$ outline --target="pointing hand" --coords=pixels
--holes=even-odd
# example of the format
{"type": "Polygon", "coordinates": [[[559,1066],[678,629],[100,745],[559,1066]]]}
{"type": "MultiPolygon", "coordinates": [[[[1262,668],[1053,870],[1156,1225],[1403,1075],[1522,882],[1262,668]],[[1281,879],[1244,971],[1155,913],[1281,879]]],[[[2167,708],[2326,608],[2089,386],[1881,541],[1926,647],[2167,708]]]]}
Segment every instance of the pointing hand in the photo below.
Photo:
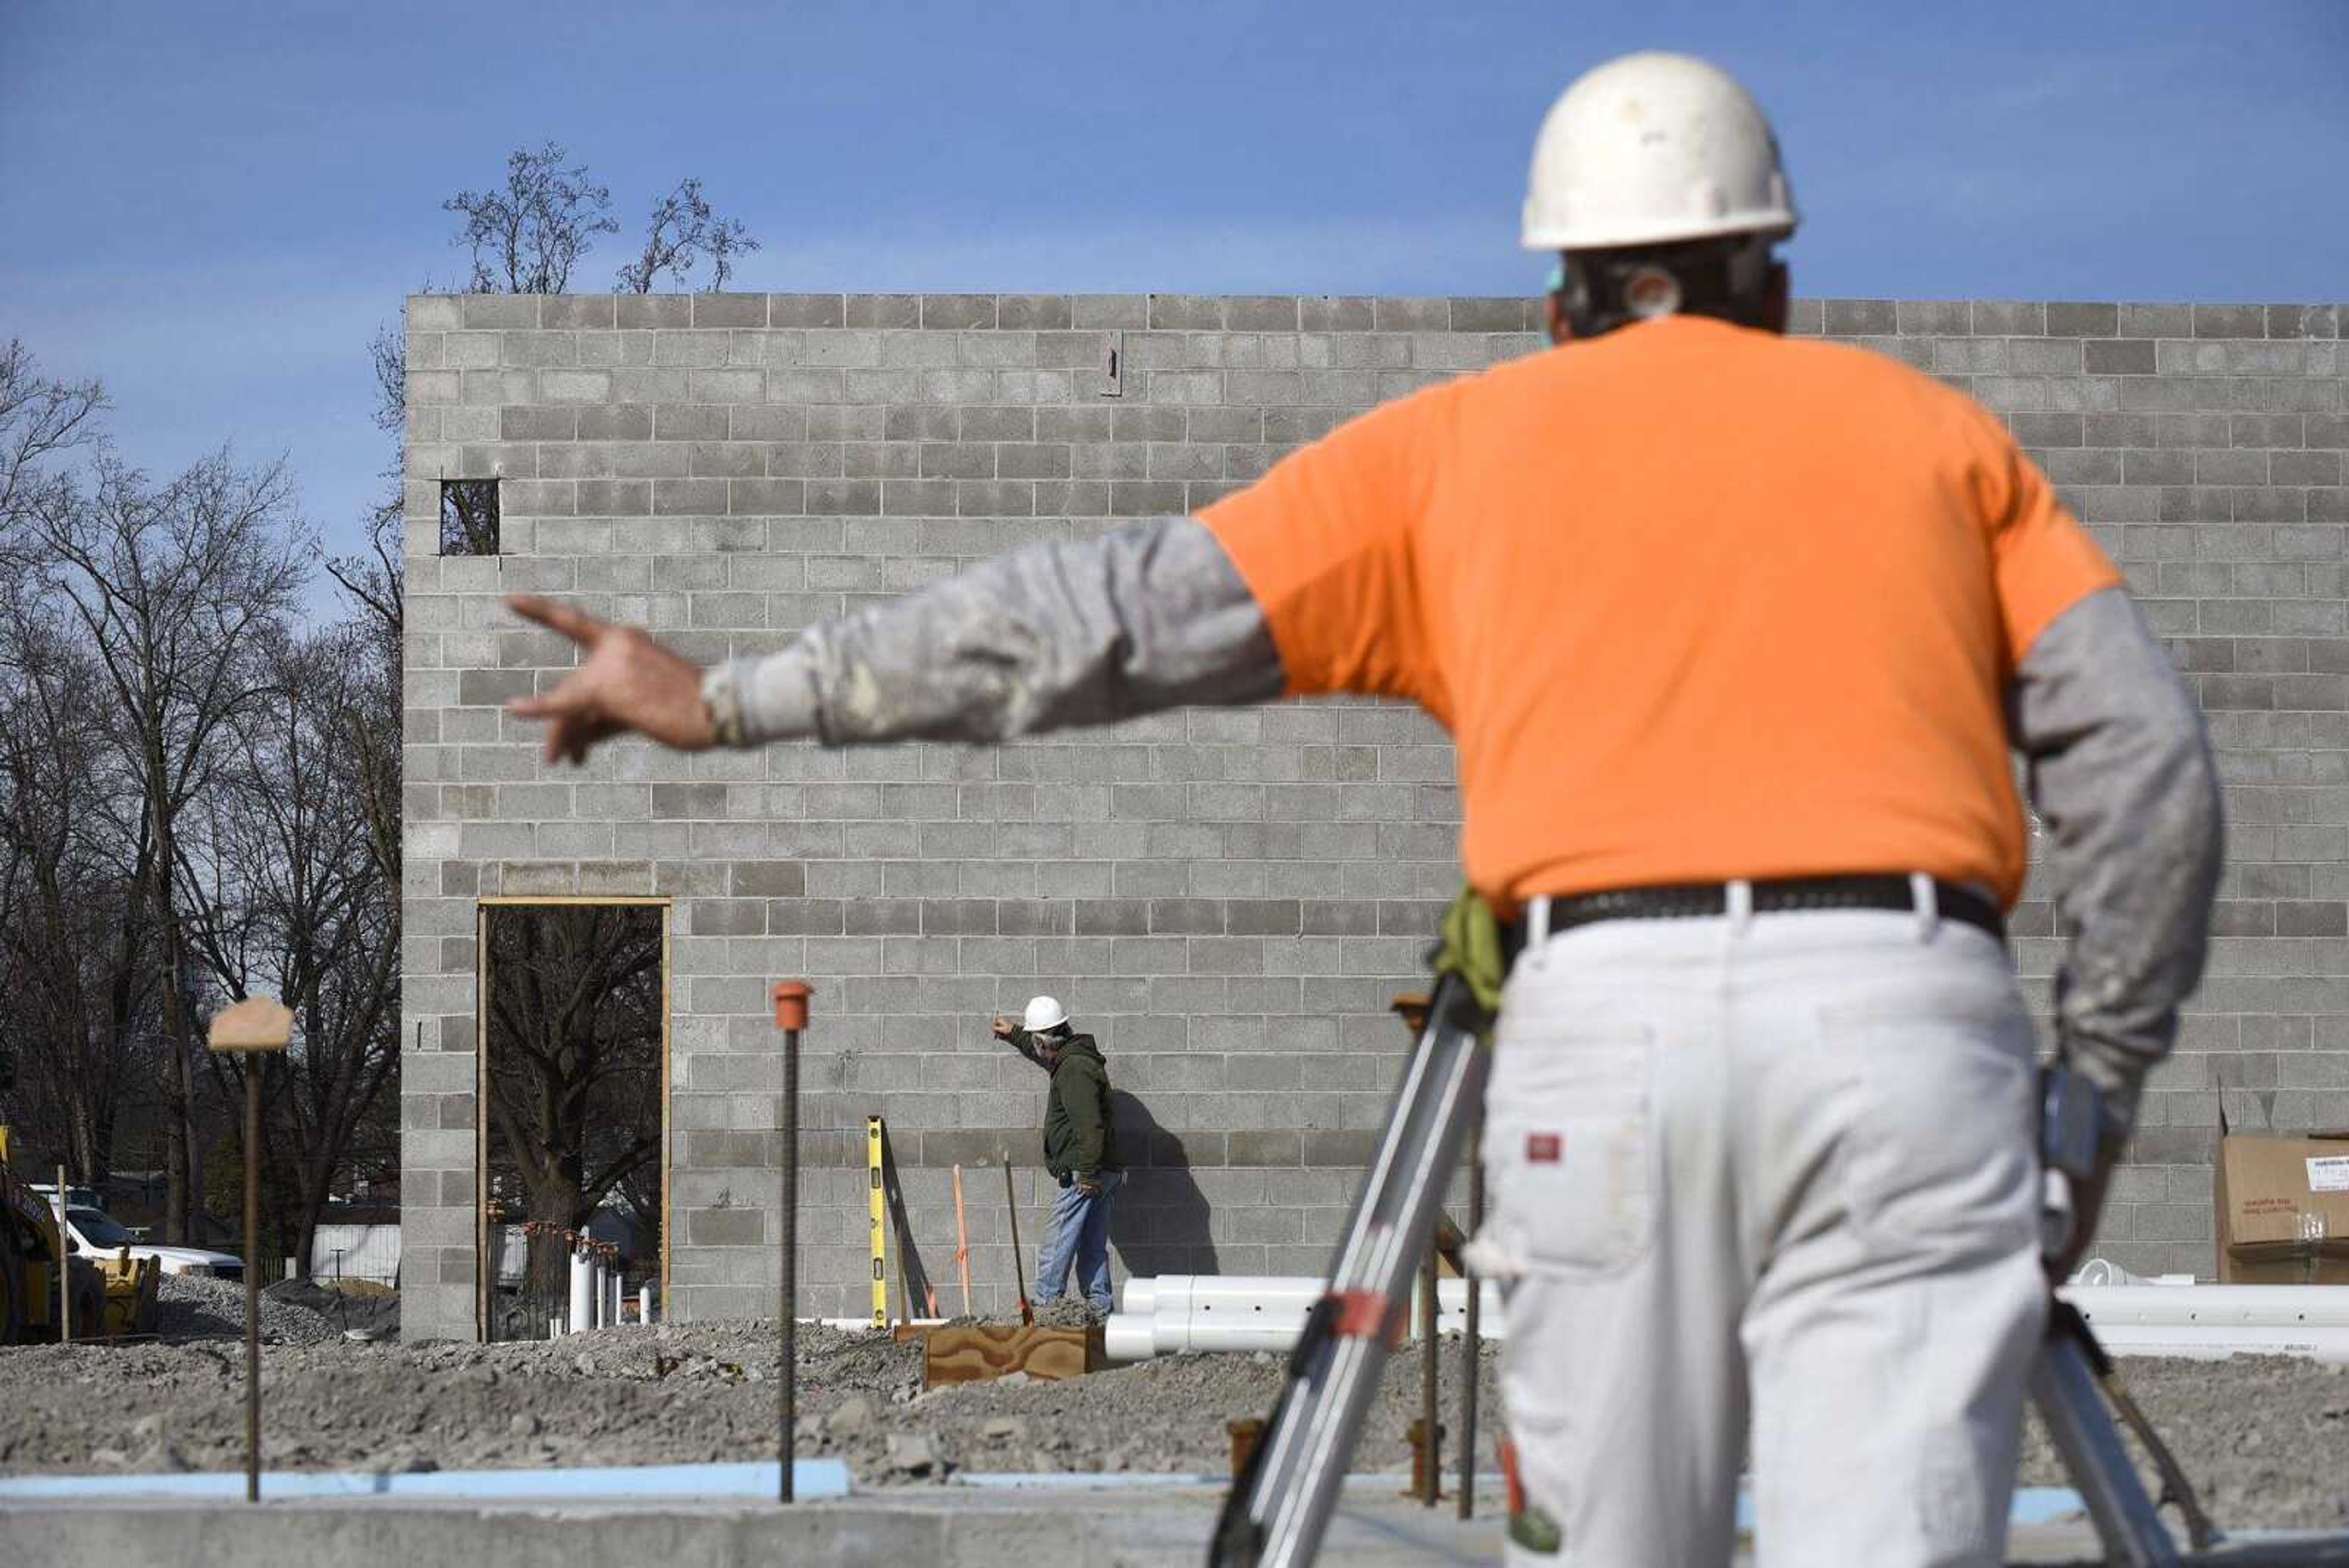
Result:
{"type": "Polygon", "coordinates": [[[545,694],[512,700],[506,710],[516,717],[549,721],[544,753],[547,762],[584,763],[591,747],[611,737],[634,731],[676,751],[698,752],[713,746],[717,740],[701,697],[700,667],[661,647],[640,629],[603,621],[554,600],[535,596],[512,596],[505,601],[512,612],[569,638],[585,656],[575,669],[545,694]]]}

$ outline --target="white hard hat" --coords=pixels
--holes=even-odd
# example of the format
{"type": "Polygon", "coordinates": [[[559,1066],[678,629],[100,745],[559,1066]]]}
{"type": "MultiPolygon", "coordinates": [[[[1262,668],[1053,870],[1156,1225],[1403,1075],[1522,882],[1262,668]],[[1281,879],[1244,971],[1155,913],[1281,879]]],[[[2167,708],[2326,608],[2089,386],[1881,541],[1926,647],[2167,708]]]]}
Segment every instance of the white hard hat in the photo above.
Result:
{"type": "Polygon", "coordinates": [[[1023,1019],[1023,1028],[1030,1033],[1056,1027],[1067,1022],[1069,1014],[1059,1001],[1048,995],[1038,995],[1027,1003],[1023,1019]]]}
{"type": "Polygon", "coordinates": [[[1523,245],[1535,250],[1588,250],[1685,241],[1744,233],[1790,234],[1797,221],[1774,132],[1754,99],[1727,72],[1692,57],[1648,51],[1626,56],[1595,67],[1573,83],[1548,110],[1537,135],[1523,214],[1523,245]]]}

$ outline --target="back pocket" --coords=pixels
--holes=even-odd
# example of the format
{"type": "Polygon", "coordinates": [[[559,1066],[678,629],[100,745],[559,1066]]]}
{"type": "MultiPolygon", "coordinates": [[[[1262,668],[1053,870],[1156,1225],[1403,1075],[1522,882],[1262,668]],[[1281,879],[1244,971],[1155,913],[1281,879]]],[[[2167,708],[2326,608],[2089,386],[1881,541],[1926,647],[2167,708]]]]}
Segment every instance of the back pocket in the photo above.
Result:
{"type": "Polygon", "coordinates": [[[2038,1179],[2033,1133],[2034,1045],[2029,1016],[2012,990],[1923,988],[1915,995],[1864,1006],[1823,1009],[1821,1023],[1827,1051],[1844,1064],[1858,1092],[1841,1141],[1841,1171],[1847,1205],[1857,1227],[1892,1255],[1931,1257],[1945,1264],[2030,1245],[2035,1234],[2038,1179]]]}
{"type": "Polygon", "coordinates": [[[1651,1101],[1652,1031],[1643,1025],[1623,1024],[1548,1030],[1513,1035],[1497,1048],[1487,1095],[1483,1156],[1495,1199],[1487,1228],[1498,1243],[1531,1269],[1557,1272],[1601,1272],[1620,1269],[1645,1253],[1652,1240],[1655,1207],[1651,1101]]]}

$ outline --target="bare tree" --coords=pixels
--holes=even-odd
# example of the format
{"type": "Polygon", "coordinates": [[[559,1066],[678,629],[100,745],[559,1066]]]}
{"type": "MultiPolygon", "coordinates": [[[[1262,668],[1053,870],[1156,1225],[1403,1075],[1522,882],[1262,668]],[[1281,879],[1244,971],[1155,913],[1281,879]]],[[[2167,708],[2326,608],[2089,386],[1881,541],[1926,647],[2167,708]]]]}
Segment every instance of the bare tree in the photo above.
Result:
{"type": "Polygon", "coordinates": [[[0,611],[0,1054],[9,1055],[15,1097],[9,1118],[32,1143],[64,1158],[78,1181],[101,1183],[111,1170],[118,1117],[136,1083],[141,1029],[155,1002],[151,930],[143,897],[151,845],[108,730],[103,676],[71,631],[14,590],[0,611]]]}
{"type": "Polygon", "coordinates": [[[107,406],[102,388],[96,379],[71,385],[42,378],[35,359],[20,340],[11,339],[0,349],[0,538],[5,538],[12,523],[35,505],[33,492],[62,483],[46,465],[95,438],[95,417],[107,406]]]}
{"type": "MultiPolygon", "coordinates": [[[[450,243],[469,247],[471,265],[468,288],[476,293],[551,294],[565,291],[574,270],[599,235],[616,233],[608,189],[591,181],[584,165],[565,168],[566,150],[551,140],[537,149],[519,148],[508,156],[505,185],[484,191],[463,190],[441,205],[464,220],[450,243]]],[[[704,258],[710,264],[712,290],[725,286],[740,256],[761,248],[743,222],[718,215],[704,196],[700,179],[688,176],[653,207],[639,256],[616,273],[615,289],[646,294],[665,275],[683,285],[704,258]]],[[[397,437],[405,428],[405,344],[403,332],[387,323],[378,327],[367,348],[377,397],[373,417],[378,428],[397,437]]],[[[398,516],[396,464],[393,512],[398,516]]],[[[429,280],[419,292],[434,292],[429,280]]]]}
{"type": "Polygon", "coordinates": [[[36,558],[30,519],[57,507],[71,483],[55,464],[96,440],[105,394],[96,380],[69,384],[47,378],[21,340],[0,345],[0,1086],[12,1090],[12,1115],[41,1146],[67,1158],[82,1180],[107,1173],[126,1047],[141,997],[142,922],[125,904],[120,845],[106,838],[115,801],[92,666],[33,591],[27,573],[36,558]]]}
{"type": "Polygon", "coordinates": [[[740,220],[717,217],[702,193],[700,180],[688,177],[655,206],[649,220],[645,245],[637,260],[620,268],[615,283],[620,290],[647,294],[665,273],[684,286],[699,260],[706,255],[712,265],[711,291],[722,290],[731,275],[736,255],[760,249],[759,243],[740,220]]]}
{"type": "Polygon", "coordinates": [[[505,187],[480,192],[463,190],[442,205],[465,220],[457,242],[471,247],[473,293],[554,294],[564,292],[573,268],[599,234],[617,232],[618,225],[608,215],[609,190],[590,181],[584,166],[564,167],[566,151],[552,140],[536,150],[519,148],[508,156],[505,187]]]}
{"type": "MultiPolygon", "coordinates": [[[[397,777],[370,776],[395,762],[396,688],[385,679],[378,632],[362,617],[303,638],[266,628],[254,652],[267,695],[234,720],[238,743],[213,799],[212,898],[190,898],[191,939],[228,995],[246,995],[257,979],[271,985],[297,1016],[297,1039],[279,1070],[263,1066],[271,1163],[281,1171],[291,1213],[281,1217],[299,1272],[306,1277],[316,1228],[362,1127],[398,1065],[397,818],[385,844],[379,803],[397,793],[397,777]]],[[[243,1064],[225,1068],[214,1058],[225,1091],[241,1092],[243,1064]]]]}
{"type": "Polygon", "coordinates": [[[308,535],[295,516],[282,465],[239,470],[223,451],[159,488],[101,449],[88,485],[58,490],[27,519],[26,529],[37,554],[40,584],[86,637],[102,676],[100,696],[137,790],[150,845],[145,890],[159,940],[165,1033],[166,1235],[174,1242],[186,1236],[191,1207],[189,1147],[190,1058],[195,1045],[189,949],[181,919],[181,880],[192,872],[182,829],[199,795],[213,782],[225,731],[267,688],[254,680],[251,647],[263,629],[285,617],[301,584],[308,535]]]}

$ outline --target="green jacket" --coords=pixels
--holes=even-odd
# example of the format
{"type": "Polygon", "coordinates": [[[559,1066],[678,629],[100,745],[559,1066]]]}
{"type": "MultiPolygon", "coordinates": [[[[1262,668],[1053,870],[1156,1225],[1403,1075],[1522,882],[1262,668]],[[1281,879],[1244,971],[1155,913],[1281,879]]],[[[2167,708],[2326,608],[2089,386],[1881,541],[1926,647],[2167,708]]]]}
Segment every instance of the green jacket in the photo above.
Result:
{"type": "MultiPolygon", "coordinates": [[[[1102,1170],[1123,1169],[1116,1140],[1105,1062],[1092,1036],[1078,1033],[1061,1044],[1052,1075],[1043,1131],[1046,1169],[1064,1185],[1077,1176],[1090,1179],[1102,1170]]],[[[1014,1031],[1013,1043],[1032,1058],[1039,1045],[1036,1037],[1024,1031],[1014,1031]]]]}

